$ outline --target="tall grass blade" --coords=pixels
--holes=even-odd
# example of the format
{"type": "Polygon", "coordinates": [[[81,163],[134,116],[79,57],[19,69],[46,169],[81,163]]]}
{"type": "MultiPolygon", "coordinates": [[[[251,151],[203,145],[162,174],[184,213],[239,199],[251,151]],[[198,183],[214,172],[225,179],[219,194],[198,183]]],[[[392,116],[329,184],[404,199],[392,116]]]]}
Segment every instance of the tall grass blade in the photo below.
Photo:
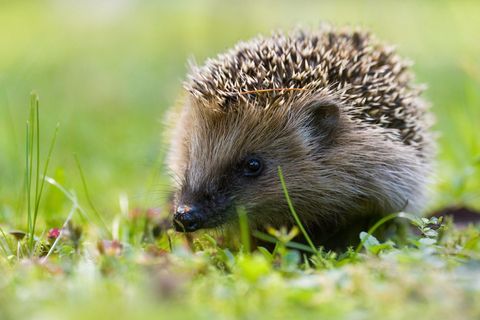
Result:
{"type": "Polygon", "coordinates": [[[38,96],[34,94],[34,108],[33,113],[34,111],[35,119],[36,151],[36,157],[35,162],[36,166],[35,171],[35,204],[33,221],[32,228],[34,234],[35,228],[36,217],[38,211],[37,204],[37,200],[39,197],[39,188],[40,166],[40,132],[39,109],[39,100],[38,96]]]}
{"type": "Polygon", "coordinates": [[[241,242],[245,253],[250,253],[251,249],[250,237],[247,213],[246,214],[245,208],[241,207],[238,207],[237,210],[239,220],[240,232],[241,242]]]}
{"type": "Polygon", "coordinates": [[[31,227],[31,213],[30,192],[30,176],[29,155],[30,146],[29,139],[30,123],[27,119],[26,128],[26,141],[25,146],[26,144],[25,157],[25,193],[27,204],[27,233],[30,233],[31,227]]]}
{"type": "Polygon", "coordinates": [[[27,125],[26,162],[27,186],[26,194],[27,198],[27,208],[28,224],[29,246],[31,252],[33,248],[34,236],[34,225],[32,207],[32,188],[34,165],[33,158],[34,160],[34,145],[35,137],[36,125],[35,114],[36,116],[35,108],[37,96],[33,92],[30,97],[29,120],[27,121],[27,125]]]}
{"type": "Polygon", "coordinates": [[[278,174],[280,179],[284,194],[288,204],[290,211],[294,218],[298,226],[310,247],[315,253],[318,253],[318,251],[313,243],[313,242],[308,234],[305,229],[295,210],[289,195],[283,175],[282,170],[280,166],[278,166],[278,174]]]}
{"type": "Polygon", "coordinates": [[[100,214],[93,203],[91,199],[90,195],[86,181],[81,164],[78,157],[75,153],[74,156],[80,175],[85,194],[85,196],[90,207],[95,214],[97,219],[100,223],[103,230],[108,236],[110,238],[112,238],[112,233],[109,231],[107,226],[103,220],[100,214]]]}
{"type": "MultiPolygon", "coordinates": [[[[47,173],[49,166],[53,150],[56,143],[57,138],[59,129],[59,123],[57,123],[54,133],[51,140],[48,152],[46,161],[43,169],[42,178],[38,189],[38,193],[36,193],[34,213],[33,220],[33,233],[35,232],[36,224],[37,219],[39,210],[40,203],[44,187],[46,176],[47,178],[47,173]]],[[[38,165],[37,170],[37,176],[40,176],[40,168],[38,165]]],[[[40,162],[38,159],[38,163],[40,162]]],[[[38,178],[37,181],[38,184],[38,178]]]]}

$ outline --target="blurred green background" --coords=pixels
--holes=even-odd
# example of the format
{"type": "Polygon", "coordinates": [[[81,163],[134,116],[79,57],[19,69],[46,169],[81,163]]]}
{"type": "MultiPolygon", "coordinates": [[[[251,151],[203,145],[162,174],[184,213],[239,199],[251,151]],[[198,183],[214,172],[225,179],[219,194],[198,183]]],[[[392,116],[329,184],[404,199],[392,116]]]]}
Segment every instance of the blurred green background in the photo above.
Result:
{"type": "MultiPolygon", "coordinates": [[[[165,200],[169,182],[162,166],[166,146],[162,138],[164,112],[180,98],[188,59],[193,58],[199,63],[254,35],[299,26],[316,27],[322,20],[337,25],[359,26],[370,29],[381,39],[397,46],[400,53],[413,60],[418,82],[429,85],[425,95],[432,103],[438,121],[435,129],[439,135],[438,178],[432,190],[430,209],[463,204],[480,207],[480,1],[235,1],[148,1],[108,0],[56,1],[0,1],[0,221],[19,226],[25,226],[22,192],[25,151],[25,131],[30,91],[34,91],[40,95],[43,159],[57,122],[60,130],[49,173],[67,188],[75,191],[84,202],[84,195],[73,154],[78,154],[91,194],[101,213],[108,217],[119,211],[119,195],[126,194],[132,206],[147,207],[156,206],[165,200]]],[[[63,222],[69,203],[52,189],[47,189],[42,217],[63,222]]]]}

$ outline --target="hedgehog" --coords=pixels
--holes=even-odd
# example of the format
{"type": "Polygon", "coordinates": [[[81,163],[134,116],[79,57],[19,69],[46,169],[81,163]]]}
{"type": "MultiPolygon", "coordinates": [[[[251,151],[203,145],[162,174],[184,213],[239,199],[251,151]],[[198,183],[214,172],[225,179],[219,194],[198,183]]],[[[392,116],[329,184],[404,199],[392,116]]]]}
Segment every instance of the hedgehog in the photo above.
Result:
{"type": "Polygon", "coordinates": [[[369,31],[324,26],[314,30],[296,29],[288,33],[278,32],[239,43],[231,49],[200,66],[192,65],[185,84],[185,98],[176,112],[168,162],[175,186],[173,223],[177,231],[192,232],[201,229],[219,230],[236,224],[238,208],[245,210],[251,229],[291,227],[295,224],[279,176],[280,169],[292,204],[311,238],[319,245],[342,242],[347,244],[376,219],[391,213],[405,211],[416,213],[422,211],[434,150],[434,140],[430,132],[432,121],[428,103],[421,97],[424,87],[414,83],[410,62],[400,57],[394,47],[382,44],[369,31]]]}

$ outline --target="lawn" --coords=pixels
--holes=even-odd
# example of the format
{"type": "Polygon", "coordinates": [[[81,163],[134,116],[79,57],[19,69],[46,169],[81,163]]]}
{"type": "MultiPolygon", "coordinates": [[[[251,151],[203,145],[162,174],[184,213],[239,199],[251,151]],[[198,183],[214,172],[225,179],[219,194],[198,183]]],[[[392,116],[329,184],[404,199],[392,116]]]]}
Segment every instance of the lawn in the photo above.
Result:
{"type": "Polygon", "coordinates": [[[343,253],[325,252],[319,248],[291,249],[288,244],[296,230],[272,230],[269,236],[277,241],[275,253],[260,249],[249,253],[247,237],[231,239],[202,232],[190,238],[158,226],[168,217],[169,176],[165,169],[165,111],[181,101],[188,59],[201,62],[256,34],[303,25],[313,27],[321,22],[366,27],[413,61],[418,83],[428,84],[424,96],[431,102],[439,146],[434,180],[424,215],[446,210],[480,212],[480,22],[480,3],[476,1],[295,1],[183,1],[173,2],[120,0],[119,1],[0,1],[0,319],[60,319],[253,318],[402,319],[413,317],[424,319],[480,319],[480,225],[455,225],[450,219],[420,218],[401,212],[394,217],[410,226],[411,232],[382,243],[366,231],[359,235],[363,243],[343,253]]]}

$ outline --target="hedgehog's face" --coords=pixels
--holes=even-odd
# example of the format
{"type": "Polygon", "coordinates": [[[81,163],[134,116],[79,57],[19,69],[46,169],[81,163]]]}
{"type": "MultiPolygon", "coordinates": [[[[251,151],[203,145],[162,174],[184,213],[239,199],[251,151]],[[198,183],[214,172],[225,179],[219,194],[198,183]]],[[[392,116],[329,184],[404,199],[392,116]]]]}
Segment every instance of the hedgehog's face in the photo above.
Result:
{"type": "Polygon", "coordinates": [[[214,228],[229,222],[235,222],[238,207],[244,207],[249,215],[250,224],[278,225],[288,221],[290,217],[278,175],[278,167],[281,166],[291,198],[303,198],[311,188],[314,179],[315,158],[318,154],[318,140],[320,135],[326,140],[329,133],[329,129],[338,117],[338,109],[322,104],[303,108],[290,108],[288,112],[283,108],[262,109],[245,107],[235,112],[215,112],[206,108],[192,107],[183,122],[192,125],[184,130],[184,144],[175,151],[183,154],[178,156],[181,160],[176,173],[180,181],[175,199],[174,224],[177,230],[189,232],[204,228],[214,228]],[[317,130],[319,120],[323,127],[322,131],[317,130]]]}

